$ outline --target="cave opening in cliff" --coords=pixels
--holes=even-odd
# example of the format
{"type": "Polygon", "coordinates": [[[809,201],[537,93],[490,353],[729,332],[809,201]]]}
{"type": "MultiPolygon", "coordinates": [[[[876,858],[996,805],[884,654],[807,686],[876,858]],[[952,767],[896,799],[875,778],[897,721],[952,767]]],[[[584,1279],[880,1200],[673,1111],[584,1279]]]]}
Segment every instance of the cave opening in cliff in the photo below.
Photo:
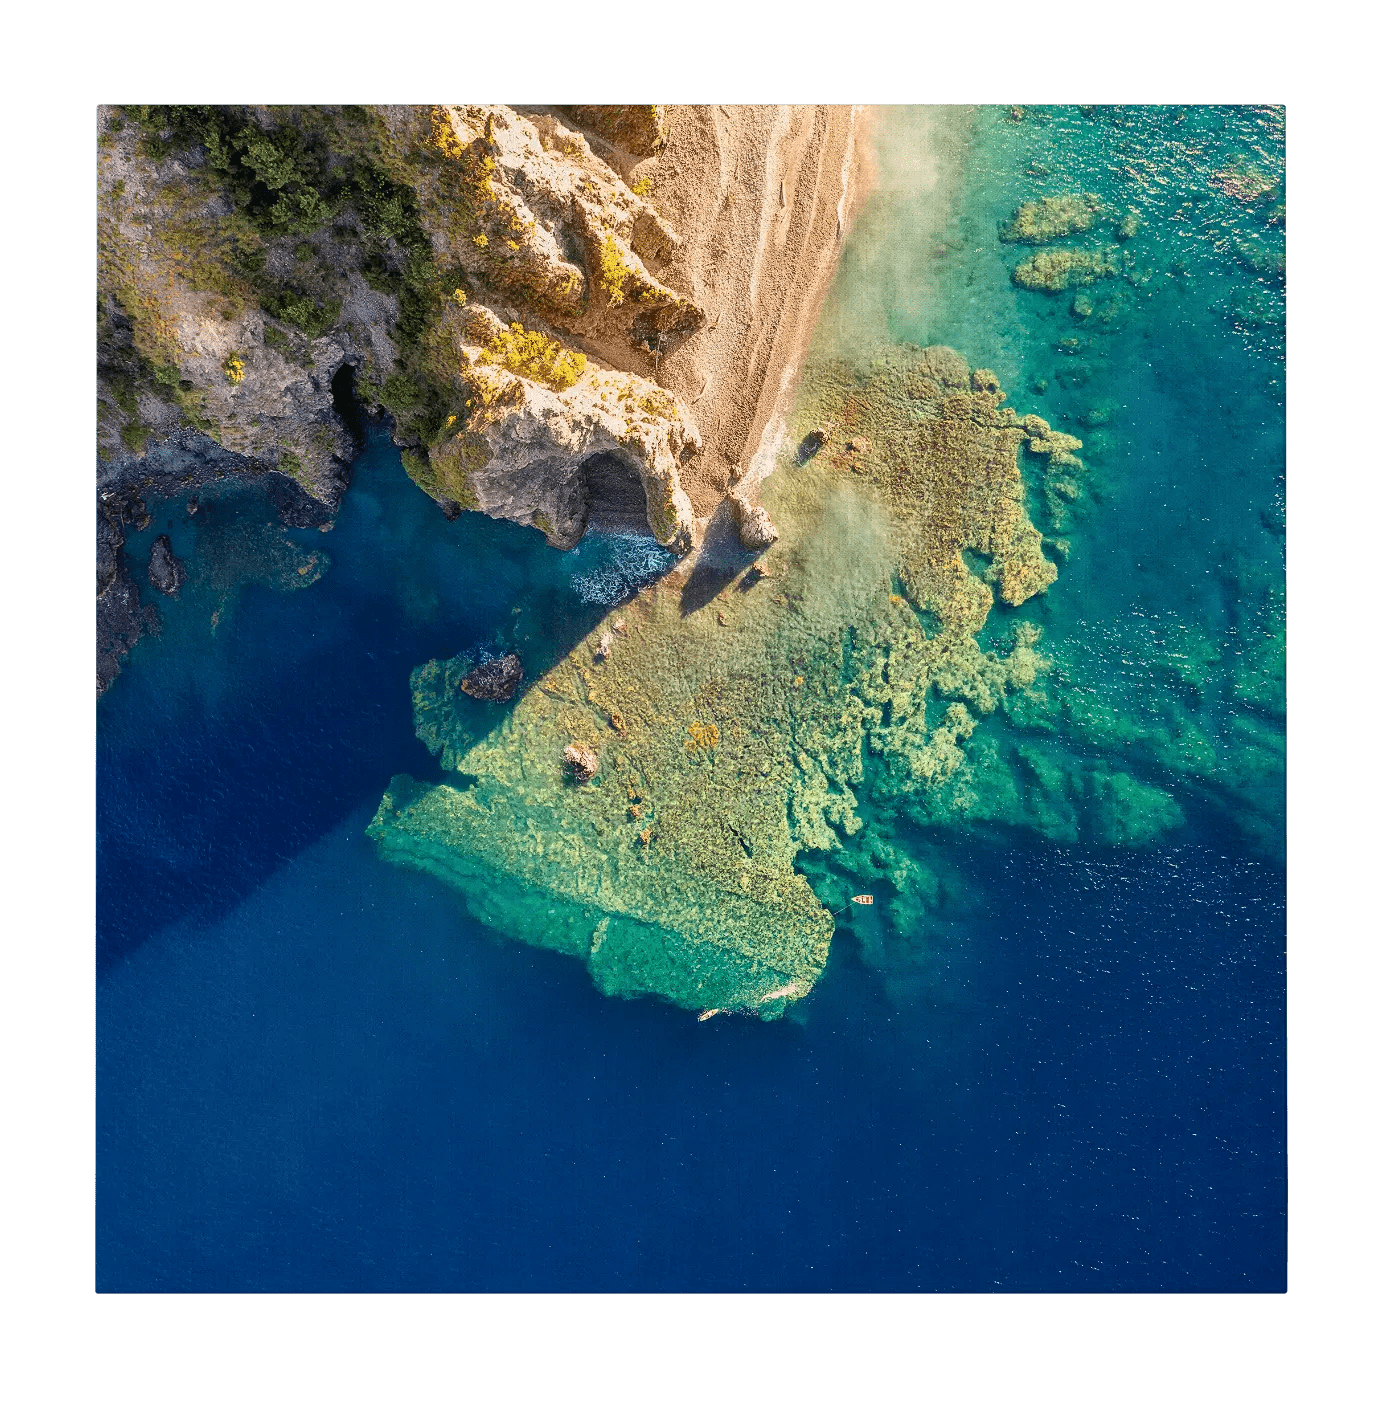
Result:
{"type": "Polygon", "coordinates": [[[352,436],[357,451],[363,449],[365,442],[366,413],[355,391],[355,367],[348,362],[341,365],[332,376],[331,382],[332,406],[352,436]]]}
{"type": "Polygon", "coordinates": [[[582,474],[587,506],[586,526],[609,533],[633,533],[652,534],[647,514],[646,496],[639,474],[623,455],[615,452],[594,454],[583,463],[582,474]]]}

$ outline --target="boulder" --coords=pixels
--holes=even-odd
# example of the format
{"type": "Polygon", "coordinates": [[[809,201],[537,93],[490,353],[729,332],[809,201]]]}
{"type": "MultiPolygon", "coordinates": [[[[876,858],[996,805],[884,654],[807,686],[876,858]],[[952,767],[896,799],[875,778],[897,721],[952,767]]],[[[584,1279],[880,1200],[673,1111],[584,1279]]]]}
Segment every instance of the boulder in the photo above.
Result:
{"type": "Polygon", "coordinates": [[[572,744],[564,751],[564,764],[571,778],[577,783],[586,784],[598,774],[599,764],[598,756],[582,744],[572,744]]]}
{"type": "Polygon", "coordinates": [[[524,670],[519,655],[512,653],[482,663],[464,676],[459,686],[463,693],[474,698],[499,703],[506,703],[513,699],[523,678],[524,670]]]}

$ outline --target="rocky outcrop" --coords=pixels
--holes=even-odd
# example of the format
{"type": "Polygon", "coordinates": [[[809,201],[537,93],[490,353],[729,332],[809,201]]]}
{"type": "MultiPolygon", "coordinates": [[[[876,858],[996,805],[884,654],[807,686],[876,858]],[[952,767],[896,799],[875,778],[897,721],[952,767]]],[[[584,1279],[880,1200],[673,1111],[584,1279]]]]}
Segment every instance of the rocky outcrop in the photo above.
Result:
{"type": "Polygon", "coordinates": [[[409,459],[409,472],[430,494],[488,514],[539,527],[556,546],[570,549],[583,533],[591,509],[585,469],[593,458],[608,455],[633,471],[645,495],[647,520],[657,540],[679,555],[691,548],[694,521],[690,502],[680,483],[681,465],[698,450],[700,440],[686,408],[671,394],[624,373],[612,371],[517,323],[507,326],[484,306],[469,304],[447,313],[445,325],[456,341],[464,412],[429,449],[427,464],[409,459]]]}
{"type": "Polygon", "coordinates": [[[459,684],[461,692],[473,698],[498,703],[506,703],[513,699],[524,676],[523,666],[519,656],[512,653],[502,657],[489,659],[474,668],[463,677],[459,684]]]}
{"type": "Polygon", "coordinates": [[[854,118],[825,108],[520,107],[461,104],[441,107],[327,108],[106,107],[99,111],[99,490],[169,499],[217,479],[242,478],[272,491],[285,524],[329,526],[348,483],[360,413],[389,416],[409,474],[451,514],[469,508],[538,528],[560,548],[575,544],[595,507],[609,515],[615,503],[598,499],[597,482],[634,477],[655,537],[679,555],[742,472],[741,451],[755,413],[769,413],[790,376],[791,344],[815,310],[847,205],[854,118]],[[702,295],[725,324],[712,346],[668,368],[709,323],[702,295]],[[748,167],[754,137],[769,143],[762,169],[748,167]],[[725,432],[708,456],[701,418],[725,432]]]}
{"type": "Polygon", "coordinates": [[[208,176],[208,152],[197,147],[155,156],[143,126],[110,108],[100,110],[99,169],[99,478],[145,479],[153,489],[173,470],[197,476],[211,446],[222,449],[225,471],[283,472],[333,508],[343,488],[343,465],[354,454],[352,437],[333,403],[332,378],[344,364],[360,360],[347,317],[329,314],[334,297],[312,295],[312,281],[328,278],[327,258],[346,266],[350,261],[328,225],[289,248],[262,249],[259,283],[239,274],[238,242],[257,238],[256,230],[239,226],[226,196],[208,176]],[[301,326],[277,318],[271,307],[297,319],[301,326]]]}
{"type": "Polygon", "coordinates": [[[162,533],[154,542],[148,566],[148,579],[155,589],[170,598],[178,598],[186,579],[186,568],[174,553],[169,536],[162,533]]]}
{"type": "Polygon", "coordinates": [[[154,609],[141,604],[139,588],[131,575],[123,546],[125,525],[134,523],[137,503],[130,498],[109,494],[105,500],[100,499],[97,517],[96,600],[96,646],[97,694],[104,693],[119,673],[122,660],[142,636],[157,629],[159,621],[154,609]]]}
{"type": "Polygon", "coordinates": [[[741,541],[745,548],[751,551],[760,551],[775,542],[778,537],[777,529],[767,511],[744,495],[731,491],[729,497],[741,541]]]}

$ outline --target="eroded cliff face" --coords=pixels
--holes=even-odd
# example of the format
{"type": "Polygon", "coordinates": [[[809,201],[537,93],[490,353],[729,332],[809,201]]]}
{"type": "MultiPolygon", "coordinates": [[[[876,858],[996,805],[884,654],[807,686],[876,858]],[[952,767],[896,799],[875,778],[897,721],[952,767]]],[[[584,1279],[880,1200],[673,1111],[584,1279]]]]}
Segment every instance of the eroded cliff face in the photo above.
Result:
{"type": "Polygon", "coordinates": [[[626,514],[625,498],[638,493],[654,535],[677,554],[691,549],[700,522],[729,500],[760,547],[773,531],[740,483],[779,390],[773,349],[814,306],[833,257],[840,212],[831,195],[851,119],[848,109],[521,108],[453,105],[373,108],[107,108],[99,110],[98,485],[105,544],[99,572],[100,691],[142,629],[139,594],[122,559],[122,529],[144,517],[143,498],[191,494],[221,478],[261,478],[272,491],[286,524],[331,528],[356,448],[356,416],[391,416],[409,474],[450,513],[469,508],[534,526],[567,549],[593,516],[626,514]]]}

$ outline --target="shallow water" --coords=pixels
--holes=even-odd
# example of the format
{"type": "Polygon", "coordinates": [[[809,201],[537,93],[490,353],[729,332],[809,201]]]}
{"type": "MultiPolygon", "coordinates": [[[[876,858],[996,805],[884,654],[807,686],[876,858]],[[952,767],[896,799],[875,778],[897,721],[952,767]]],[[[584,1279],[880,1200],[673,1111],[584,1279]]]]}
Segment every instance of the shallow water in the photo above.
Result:
{"type": "MultiPolygon", "coordinates": [[[[157,527],[132,539],[133,564],[167,522],[192,582],[98,707],[98,1286],[103,1289],[1281,1289],[1285,1281],[1282,768],[1256,767],[1242,824],[1233,778],[1181,767],[1139,732],[1191,722],[1214,737],[1218,770],[1261,751],[1229,736],[1244,711],[1281,740],[1281,719],[1213,679],[1194,688],[1160,661],[1178,633],[1260,668],[1249,612],[1281,582],[1282,362],[1277,326],[1239,317],[1242,296],[1282,297],[1229,240],[1276,234],[1218,180],[1236,153],[1279,175],[1283,135],[1270,115],[1243,111],[1029,112],[1013,123],[1002,109],[894,112],[885,128],[883,185],[854,231],[815,353],[902,341],[949,344],[998,373],[1012,403],[1082,437],[1090,491],[1063,532],[1073,547],[1050,594],[1015,611],[1042,624],[1065,687],[1105,697],[1132,732],[1063,723],[1048,735],[1014,715],[985,724],[999,745],[1035,735],[1070,757],[1107,756],[1179,798],[1186,822],[1138,850],[1051,841],[1028,826],[926,833],[889,819],[883,828],[922,873],[914,896],[842,916],[827,972],[796,1016],[769,1025],[599,997],[580,963],[506,941],[474,923],[437,881],[377,862],[364,830],[390,774],[438,775],[413,733],[407,674],[427,658],[519,647],[531,675],[597,623],[607,605],[668,561],[632,540],[591,537],[566,556],[532,532],[470,515],[450,523],[403,477],[391,444],[372,438],[333,533],[282,531],[247,497],[152,508],[157,527]],[[1110,321],[1010,281],[1029,248],[999,242],[996,229],[1026,197],[1088,187],[1113,196],[1128,181],[1144,227],[1126,244],[1156,276],[1129,290],[1110,321]]],[[[1031,480],[1031,516],[1047,529],[1045,497],[1031,480]]]]}

